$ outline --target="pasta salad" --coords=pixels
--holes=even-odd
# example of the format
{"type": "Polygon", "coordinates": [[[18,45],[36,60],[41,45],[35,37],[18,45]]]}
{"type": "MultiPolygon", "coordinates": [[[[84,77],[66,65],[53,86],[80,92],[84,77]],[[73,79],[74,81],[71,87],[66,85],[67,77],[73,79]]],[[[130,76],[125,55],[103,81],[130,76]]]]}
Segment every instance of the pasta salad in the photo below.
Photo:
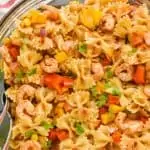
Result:
{"type": "Polygon", "coordinates": [[[10,144],[11,150],[112,150],[150,150],[150,17],[148,9],[146,5],[130,5],[127,0],[86,0],[83,5],[77,1],[73,1],[59,9],[49,5],[42,6],[39,10],[33,9],[29,11],[16,21],[16,26],[10,36],[4,38],[3,44],[0,48],[0,52],[3,59],[3,65],[5,77],[5,83],[9,86],[6,91],[6,96],[10,103],[10,112],[13,119],[13,126],[10,144]]]}

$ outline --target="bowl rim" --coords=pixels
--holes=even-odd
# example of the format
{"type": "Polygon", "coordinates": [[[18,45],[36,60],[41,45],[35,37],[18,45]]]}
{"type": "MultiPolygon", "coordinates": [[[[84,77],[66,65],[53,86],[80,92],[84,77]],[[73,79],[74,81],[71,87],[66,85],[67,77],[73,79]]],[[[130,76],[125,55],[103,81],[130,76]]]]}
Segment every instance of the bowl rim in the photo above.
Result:
{"type": "Polygon", "coordinates": [[[20,0],[20,1],[12,6],[12,8],[11,8],[1,17],[0,22],[0,27],[2,25],[10,14],[13,13],[13,12],[18,6],[23,4],[26,0],[20,0]]]}

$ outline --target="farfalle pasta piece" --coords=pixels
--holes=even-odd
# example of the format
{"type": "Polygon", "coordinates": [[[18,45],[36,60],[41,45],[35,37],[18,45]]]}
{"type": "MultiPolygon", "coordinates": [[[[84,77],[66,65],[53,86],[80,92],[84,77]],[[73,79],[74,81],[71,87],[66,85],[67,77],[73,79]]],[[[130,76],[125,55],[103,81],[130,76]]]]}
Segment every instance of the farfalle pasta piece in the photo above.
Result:
{"type": "Polygon", "coordinates": [[[36,106],[34,112],[35,110],[35,118],[36,116],[39,117],[41,116],[41,118],[45,118],[49,115],[50,115],[51,112],[53,107],[52,104],[50,104],[46,102],[43,101],[36,106]]]}
{"type": "Polygon", "coordinates": [[[129,150],[134,148],[135,140],[136,139],[131,138],[124,134],[123,134],[121,139],[121,143],[120,141],[119,145],[121,149],[122,150],[129,150]]]}
{"type": "Polygon", "coordinates": [[[56,120],[56,126],[61,129],[67,129],[69,132],[69,137],[71,137],[71,139],[74,135],[72,130],[74,127],[75,120],[72,118],[71,114],[65,114],[63,115],[57,119],[56,120]]]}
{"type": "Polygon", "coordinates": [[[132,94],[132,98],[133,102],[141,107],[145,107],[143,106],[147,105],[147,98],[144,93],[143,94],[142,88],[139,87],[136,92],[132,94]]]}
{"type": "Polygon", "coordinates": [[[68,96],[67,102],[73,107],[81,108],[82,106],[87,104],[88,103],[90,99],[90,95],[89,92],[85,91],[77,91],[79,92],[72,93],[72,94],[68,96]]]}
{"type": "Polygon", "coordinates": [[[146,150],[150,149],[150,145],[149,144],[145,144],[139,141],[137,141],[136,150],[142,150],[140,149],[146,150]]]}
{"type": "Polygon", "coordinates": [[[72,150],[74,148],[73,143],[74,142],[70,139],[65,139],[67,140],[62,141],[59,146],[60,150],[72,150]]]}
{"type": "MultiPolygon", "coordinates": [[[[84,123],[89,129],[96,129],[94,128],[97,127],[99,123],[98,117],[99,115],[99,111],[95,108],[96,109],[92,108],[86,108],[82,107],[84,108],[75,109],[71,112],[71,116],[77,120],[84,123]]],[[[88,129],[84,129],[87,130],[88,130],[88,129]]]]}
{"type": "Polygon", "coordinates": [[[132,113],[136,113],[140,110],[140,106],[139,105],[135,103],[132,103],[127,106],[126,107],[127,110],[132,113]]]}
{"type": "Polygon", "coordinates": [[[117,37],[126,38],[124,37],[128,34],[129,30],[131,27],[132,26],[131,21],[129,17],[124,17],[120,19],[116,25],[115,29],[114,30],[114,35],[119,36],[117,37]]]}
{"type": "Polygon", "coordinates": [[[99,149],[105,147],[107,144],[112,142],[112,139],[110,135],[109,128],[109,127],[101,125],[97,130],[98,131],[94,131],[92,132],[94,143],[94,145],[95,149],[99,149]]]}
{"type": "Polygon", "coordinates": [[[83,150],[87,149],[88,150],[92,149],[92,147],[90,143],[86,137],[82,136],[80,137],[79,137],[75,140],[77,141],[74,141],[70,139],[68,139],[60,143],[60,150],[70,150],[74,149],[83,150]]]}
{"type": "Polygon", "coordinates": [[[41,37],[34,36],[34,38],[27,43],[32,47],[37,50],[49,50],[55,47],[54,46],[53,40],[47,37],[44,38],[43,41],[41,41],[41,37]]]}
{"type": "Polygon", "coordinates": [[[75,143],[75,148],[80,149],[78,150],[92,149],[92,145],[91,144],[87,138],[88,137],[82,136],[81,136],[78,138],[77,139],[75,143]]]}
{"type": "Polygon", "coordinates": [[[91,68],[91,60],[89,59],[72,59],[67,61],[69,62],[66,64],[66,66],[67,68],[79,77],[83,77],[87,75],[88,74],[90,74],[91,68]]]}
{"type": "Polygon", "coordinates": [[[65,7],[61,9],[60,12],[60,18],[62,25],[61,32],[64,34],[71,32],[75,27],[77,25],[79,18],[79,14],[75,12],[76,13],[73,13],[71,12],[69,7],[65,7]]]}
{"type": "Polygon", "coordinates": [[[133,101],[131,99],[126,97],[127,96],[121,95],[120,100],[120,105],[124,107],[126,107],[133,101]]]}
{"type": "Polygon", "coordinates": [[[79,77],[75,80],[74,85],[74,89],[79,90],[85,90],[90,88],[96,84],[95,81],[91,75],[87,75],[82,78],[79,77]]]}
{"type": "Polygon", "coordinates": [[[41,87],[42,88],[38,88],[35,93],[36,98],[37,100],[42,102],[42,101],[46,102],[50,102],[53,101],[56,95],[56,92],[51,90],[47,88],[41,87]]]}
{"type": "Polygon", "coordinates": [[[35,51],[21,51],[20,56],[18,56],[18,60],[20,64],[24,67],[31,68],[42,59],[42,55],[39,53],[35,51]]]}

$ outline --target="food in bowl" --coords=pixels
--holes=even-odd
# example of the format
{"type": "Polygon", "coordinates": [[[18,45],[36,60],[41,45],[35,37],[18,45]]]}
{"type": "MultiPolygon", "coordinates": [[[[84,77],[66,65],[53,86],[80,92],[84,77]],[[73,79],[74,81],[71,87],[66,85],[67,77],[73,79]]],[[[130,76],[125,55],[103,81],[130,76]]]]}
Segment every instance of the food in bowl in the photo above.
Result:
{"type": "Polygon", "coordinates": [[[10,144],[10,149],[31,150],[29,149],[42,150],[50,149],[53,150],[102,150],[106,149],[125,150],[138,150],[150,148],[150,48],[150,16],[146,5],[137,6],[131,5],[125,0],[115,1],[102,1],[96,2],[86,1],[84,5],[74,1],[65,6],[58,9],[52,6],[44,6],[39,10],[33,9],[29,11],[16,21],[16,27],[8,38],[6,37],[0,50],[4,63],[5,83],[10,86],[6,91],[6,95],[10,102],[10,110],[13,120],[13,126],[10,144]]]}

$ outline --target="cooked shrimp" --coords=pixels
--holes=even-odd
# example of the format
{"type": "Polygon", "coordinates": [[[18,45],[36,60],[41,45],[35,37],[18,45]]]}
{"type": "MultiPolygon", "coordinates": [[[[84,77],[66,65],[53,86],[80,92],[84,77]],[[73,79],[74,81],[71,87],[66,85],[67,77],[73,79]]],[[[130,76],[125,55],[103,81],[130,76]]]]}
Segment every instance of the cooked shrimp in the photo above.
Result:
{"type": "Polygon", "coordinates": [[[32,98],[34,96],[35,92],[35,88],[30,85],[25,84],[21,86],[18,91],[17,95],[17,99],[18,101],[22,101],[23,100],[27,98],[25,97],[29,97],[32,98]]]}
{"type": "Polygon", "coordinates": [[[52,6],[48,5],[43,5],[42,8],[46,9],[43,13],[45,14],[47,18],[51,20],[56,21],[59,19],[59,13],[58,9],[52,6]]]}
{"type": "Polygon", "coordinates": [[[150,32],[148,32],[144,34],[144,38],[145,42],[149,47],[150,45],[150,32]]]}
{"type": "Polygon", "coordinates": [[[144,92],[146,96],[150,97],[150,85],[146,85],[144,88],[144,92]]]}
{"type": "Polygon", "coordinates": [[[16,109],[16,113],[19,118],[22,119],[26,120],[26,121],[31,123],[32,121],[31,115],[32,117],[35,113],[35,111],[33,110],[35,110],[33,105],[30,101],[26,100],[26,101],[21,102],[17,105],[16,109]]]}
{"type": "Polygon", "coordinates": [[[115,19],[112,14],[108,14],[106,15],[105,15],[102,22],[103,22],[103,27],[102,25],[103,30],[108,31],[112,31],[114,29],[115,25],[115,19]]]}
{"type": "Polygon", "coordinates": [[[3,47],[0,47],[0,54],[1,54],[3,59],[4,59],[7,64],[10,64],[12,61],[12,59],[9,53],[7,48],[5,46],[1,46],[3,47]]]}
{"type": "Polygon", "coordinates": [[[51,58],[47,55],[47,57],[46,55],[43,61],[42,61],[40,65],[41,65],[41,67],[43,70],[44,71],[48,73],[53,73],[58,71],[58,62],[55,60],[57,59],[51,58]]]}
{"type": "Polygon", "coordinates": [[[30,140],[29,140],[25,142],[20,146],[20,150],[42,150],[41,146],[38,142],[30,140]]]}
{"type": "Polygon", "coordinates": [[[132,66],[127,64],[128,63],[124,63],[120,65],[121,66],[116,67],[115,71],[116,77],[117,75],[120,79],[121,80],[125,82],[131,81],[132,80],[133,68],[132,66]]]}
{"type": "Polygon", "coordinates": [[[142,121],[134,120],[126,120],[127,115],[125,113],[121,112],[117,115],[117,116],[115,120],[116,125],[122,130],[126,130],[128,134],[136,133],[137,132],[142,131],[143,127],[143,122],[142,121]]]}
{"type": "Polygon", "coordinates": [[[102,65],[100,64],[102,63],[92,63],[92,72],[95,74],[93,75],[96,80],[98,80],[102,79],[102,78],[104,75],[104,70],[102,65]]]}

